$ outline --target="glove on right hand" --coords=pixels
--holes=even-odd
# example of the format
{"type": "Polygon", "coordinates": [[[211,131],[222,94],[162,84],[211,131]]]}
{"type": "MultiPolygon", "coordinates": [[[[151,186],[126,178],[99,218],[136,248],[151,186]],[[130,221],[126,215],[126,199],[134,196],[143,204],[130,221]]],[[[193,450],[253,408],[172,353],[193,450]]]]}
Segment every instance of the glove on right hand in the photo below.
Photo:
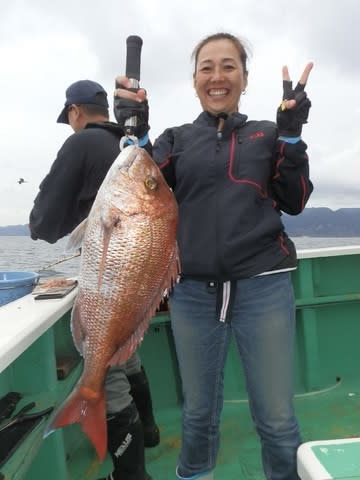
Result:
{"type": "MultiPolygon", "coordinates": [[[[146,100],[139,102],[125,98],[114,96],[114,114],[117,121],[123,128],[125,131],[125,124],[126,120],[133,116],[137,116],[137,124],[134,130],[134,134],[137,138],[141,139],[147,134],[150,127],[148,126],[149,110],[148,101],[146,100]]],[[[131,88],[130,91],[136,92],[139,90],[135,88],[131,88]]],[[[123,88],[121,85],[119,88],[123,88]]]]}

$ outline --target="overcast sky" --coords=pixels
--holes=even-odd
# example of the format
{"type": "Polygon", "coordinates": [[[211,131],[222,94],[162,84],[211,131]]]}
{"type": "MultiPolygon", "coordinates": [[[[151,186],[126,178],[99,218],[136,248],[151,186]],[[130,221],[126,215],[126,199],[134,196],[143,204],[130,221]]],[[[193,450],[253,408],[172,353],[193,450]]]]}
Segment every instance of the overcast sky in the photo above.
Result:
{"type": "Polygon", "coordinates": [[[62,143],[72,133],[69,126],[57,124],[56,119],[63,106],[66,86],[80,79],[92,79],[102,84],[112,97],[115,75],[125,73],[126,38],[130,35],[139,35],[143,40],[141,71],[141,85],[149,91],[151,138],[155,138],[167,127],[191,121],[200,113],[200,107],[193,91],[191,54],[195,46],[204,36],[221,31],[227,31],[244,39],[250,48],[249,85],[239,109],[251,119],[275,119],[275,111],[281,99],[282,89],[281,66],[286,64],[295,83],[309,60],[315,63],[306,88],[312,103],[308,125],[303,128],[303,137],[308,145],[311,174],[315,189],[307,206],[325,206],[334,209],[345,207],[360,207],[360,134],[360,92],[360,0],[299,1],[277,0],[134,0],[127,2],[119,0],[15,0],[9,1],[1,0],[0,33],[0,89],[1,93],[0,184],[0,226],[26,223],[41,181],[48,171],[62,143]],[[17,184],[22,176],[28,183],[17,184]]]}

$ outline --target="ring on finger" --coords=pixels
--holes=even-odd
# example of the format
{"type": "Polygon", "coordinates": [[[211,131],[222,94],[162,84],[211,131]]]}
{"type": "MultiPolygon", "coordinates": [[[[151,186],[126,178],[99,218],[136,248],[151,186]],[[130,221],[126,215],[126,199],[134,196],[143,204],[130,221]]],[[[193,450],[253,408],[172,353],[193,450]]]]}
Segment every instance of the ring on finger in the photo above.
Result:
{"type": "Polygon", "coordinates": [[[286,109],[286,105],[287,99],[284,99],[281,103],[280,107],[281,111],[285,111],[286,109]]]}

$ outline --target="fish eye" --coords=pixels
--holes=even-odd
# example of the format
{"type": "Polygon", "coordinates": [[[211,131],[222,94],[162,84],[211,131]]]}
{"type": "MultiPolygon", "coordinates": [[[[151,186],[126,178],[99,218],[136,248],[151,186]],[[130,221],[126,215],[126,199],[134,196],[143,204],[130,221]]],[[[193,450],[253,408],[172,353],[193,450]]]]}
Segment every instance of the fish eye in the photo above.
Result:
{"type": "Polygon", "coordinates": [[[146,188],[152,191],[153,190],[155,190],[158,186],[156,179],[152,176],[150,175],[146,177],[144,183],[146,188]]]}

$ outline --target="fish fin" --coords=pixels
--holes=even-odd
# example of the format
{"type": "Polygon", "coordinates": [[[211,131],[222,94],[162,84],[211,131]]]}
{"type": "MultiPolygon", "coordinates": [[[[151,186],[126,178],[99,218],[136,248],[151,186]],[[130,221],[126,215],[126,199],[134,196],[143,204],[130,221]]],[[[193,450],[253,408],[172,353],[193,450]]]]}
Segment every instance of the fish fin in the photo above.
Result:
{"type": "Polygon", "coordinates": [[[99,268],[98,287],[100,289],[105,268],[106,259],[111,237],[114,228],[119,225],[120,221],[120,217],[117,215],[109,218],[103,215],[102,215],[101,219],[103,226],[103,248],[102,255],[99,268]]]}
{"type": "Polygon", "coordinates": [[[161,286],[155,295],[153,300],[150,304],[149,308],[144,312],[143,319],[135,331],[123,346],[118,349],[112,357],[109,363],[109,366],[113,366],[121,364],[128,360],[135,351],[140,343],[141,343],[150,323],[150,321],[156,312],[156,310],[162,301],[166,292],[170,291],[174,284],[180,271],[179,255],[177,246],[175,246],[174,250],[169,262],[167,274],[164,276],[164,280],[161,286]]]}
{"type": "Polygon", "coordinates": [[[82,294],[80,293],[74,304],[71,315],[71,330],[74,343],[79,353],[83,356],[83,346],[85,337],[85,333],[82,327],[81,316],[80,308],[81,302],[79,302],[79,296],[82,294]]]}
{"type": "Polygon", "coordinates": [[[130,337],[125,344],[120,347],[115,353],[112,357],[109,362],[109,366],[120,365],[127,361],[135,351],[140,343],[142,342],[145,333],[149,326],[150,321],[152,317],[155,313],[157,307],[160,303],[160,299],[156,306],[151,310],[147,310],[145,313],[144,318],[138,326],[134,333],[130,337]]]}
{"type": "Polygon", "coordinates": [[[90,392],[80,385],[65,401],[64,404],[57,409],[50,418],[44,433],[44,437],[50,435],[55,429],[63,427],[70,424],[79,423],[82,429],[93,445],[100,461],[104,460],[107,453],[107,428],[106,419],[105,396],[103,392],[100,396],[95,396],[94,392],[90,392]]]}
{"type": "Polygon", "coordinates": [[[126,343],[119,348],[112,357],[109,362],[109,366],[120,365],[128,360],[135,351],[140,343],[142,342],[144,335],[147,330],[149,326],[150,321],[161,301],[164,295],[164,290],[162,290],[162,293],[156,302],[155,306],[153,305],[148,309],[144,312],[143,319],[134,332],[126,342],[126,343]]]}
{"type": "Polygon", "coordinates": [[[67,243],[65,249],[68,252],[75,251],[81,248],[85,233],[87,227],[88,219],[86,218],[74,229],[70,235],[67,243]]]}
{"type": "Polygon", "coordinates": [[[137,348],[137,347],[141,342],[143,340],[143,336],[149,325],[149,320],[146,325],[141,325],[145,322],[142,322],[136,330],[127,341],[124,345],[119,348],[112,357],[109,362],[109,366],[113,366],[120,365],[126,362],[130,358],[137,348]]]}
{"type": "MultiPolygon", "coordinates": [[[[180,262],[179,251],[177,243],[176,243],[169,262],[168,267],[167,273],[164,277],[164,280],[161,291],[165,291],[168,293],[173,287],[177,280],[178,276],[181,271],[181,266],[180,262]]],[[[163,298],[160,298],[160,302],[161,300],[163,298]]],[[[157,308],[159,304],[155,307],[157,308]]]]}

